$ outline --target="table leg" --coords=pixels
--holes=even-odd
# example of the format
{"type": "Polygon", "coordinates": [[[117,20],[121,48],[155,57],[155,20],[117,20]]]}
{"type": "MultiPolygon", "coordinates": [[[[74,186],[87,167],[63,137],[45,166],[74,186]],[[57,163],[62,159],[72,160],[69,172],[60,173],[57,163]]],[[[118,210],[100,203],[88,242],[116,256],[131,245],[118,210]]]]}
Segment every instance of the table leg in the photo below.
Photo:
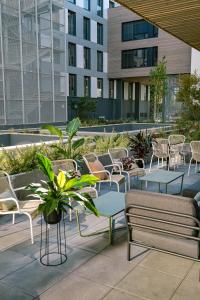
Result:
{"type": "Polygon", "coordinates": [[[184,175],[182,176],[181,185],[180,194],[182,194],[183,185],[184,175]]]}
{"type": "Polygon", "coordinates": [[[166,195],[167,193],[168,183],[167,185],[166,183],[166,195]]]}
{"type": "Polygon", "coordinates": [[[113,218],[111,217],[109,217],[109,244],[112,244],[113,240],[113,218]]]}

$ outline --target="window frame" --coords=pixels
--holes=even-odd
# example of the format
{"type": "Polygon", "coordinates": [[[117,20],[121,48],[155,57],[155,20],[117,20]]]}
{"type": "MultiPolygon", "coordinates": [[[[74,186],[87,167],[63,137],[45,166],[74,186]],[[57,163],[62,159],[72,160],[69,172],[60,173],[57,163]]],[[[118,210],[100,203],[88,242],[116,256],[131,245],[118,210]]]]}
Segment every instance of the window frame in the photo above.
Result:
{"type": "Polygon", "coordinates": [[[102,23],[97,22],[97,44],[102,45],[104,44],[104,27],[102,23]],[[101,29],[101,30],[98,29],[102,28],[101,29]]]}
{"type": "Polygon", "coordinates": [[[103,98],[103,91],[104,93],[103,89],[104,81],[103,83],[103,78],[98,77],[97,80],[97,91],[98,89],[98,82],[101,82],[102,84],[101,94],[99,97],[97,94],[97,98],[103,98]]]}
{"type": "Polygon", "coordinates": [[[68,42],[68,65],[74,67],[76,67],[77,63],[76,59],[77,61],[77,55],[76,51],[77,53],[76,48],[76,44],[71,42],[68,42]],[[73,46],[75,50],[74,64],[71,64],[70,61],[70,48],[69,50],[70,46],[73,46]]]}
{"type": "Polygon", "coordinates": [[[69,73],[69,96],[72,97],[76,97],[77,95],[77,74],[71,73],[69,73]],[[70,88],[70,76],[72,78],[73,76],[74,80],[74,84],[75,82],[74,86],[75,88],[74,89],[74,93],[70,92],[72,91],[70,88]]]}
{"type": "Polygon", "coordinates": [[[103,72],[104,71],[103,68],[104,67],[103,64],[103,58],[104,54],[103,51],[97,50],[97,71],[99,72],[103,72]],[[99,61],[99,59],[101,56],[101,61],[99,61]]]}
{"type": "Polygon", "coordinates": [[[91,40],[91,22],[90,18],[86,17],[85,15],[83,18],[83,39],[89,41],[91,40]],[[86,24],[86,20],[87,22],[87,27],[86,24]]]}
{"type": "Polygon", "coordinates": [[[91,77],[89,76],[84,76],[84,97],[91,97],[91,77]],[[86,78],[88,81],[88,95],[86,92],[86,88],[85,84],[86,82],[86,78]]]}
{"type": "MultiPolygon", "coordinates": [[[[152,46],[154,47],[149,47],[139,48],[124,50],[121,51],[121,69],[142,68],[152,67],[156,66],[158,59],[158,47],[156,46],[152,46]],[[134,65],[134,55],[135,57],[134,52],[142,51],[146,51],[146,53],[147,65],[135,66],[134,65]],[[124,61],[124,59],[123,54],[130,52],[130,56],[132,51],[132,66],[131,63],[129,67],[124,61]]],[[[138,55],[137,58],[139,58],[138,55]]]]}
{"type": "Polygon", "coordinates": [[[91,48],[87,47],[85,47],[83,48],[83,52],[84,58],[83,56],[84,64],[84,69],[86,69],[90,70],[91,68],[91,48]],[[86,55],[85,57],[86,51],[88,53],[89,59],[86,59],[86,55]],[[87,67],[86,63],[88,61],[89,62],[87,67]]]}
{"type": "Polygon", "coordinates": [[[87,0],[88,6],[87,5],[88,8],[85,7],[85,0],[83,0],[83,8],[88,11],[92,10],[91,9],[91,1],[89,0],[87,0]]]}
{"type": "Polygon", "coordinates": [[[72,11],[73,10],[68,10],[68,32],[69,35],[76,36],[76,12],[72,11]],[[69,19],[69,15],[70,13],[72,17],[73,14],[73,29],[72,33],[69,29],[70,28],[71,28],[69,25],[70,24],[69,19]]]}
{"type": "Polygon", "coordinates": [[[103,19],[104,15],[104,2],[105,1],[101,0],[97,0],[97,16],[102,17],[103,19]],[[99,1],[102,3],[100,4],[99,5],[99,1]],[[101,9],[98,9],[99,6],[101,9]]]}
{"type": "Polygon", "coordinates": [[[158,28],[152,24],[147,21],[143,19],[139,20],[132,21],[124,22],[121,25],[121,41],[124,42],[139,40],[147,39],[152,38],[157,38],[158,36],[158,28]],[[125,40],[124,33],[128,29],[124,30],[124,26],[128,24],[132,26],[132,36],[129,37],[131,38],[126,38],[125,40]],[[136,33],[137,29],[136,27],[142,24],[143,22],[143,26],[146,26],[147,28],[146,32],[142,33],[136,33]],[[136,38],[138,36],[143,34],[147,36],[146,37],[136,38]]]}

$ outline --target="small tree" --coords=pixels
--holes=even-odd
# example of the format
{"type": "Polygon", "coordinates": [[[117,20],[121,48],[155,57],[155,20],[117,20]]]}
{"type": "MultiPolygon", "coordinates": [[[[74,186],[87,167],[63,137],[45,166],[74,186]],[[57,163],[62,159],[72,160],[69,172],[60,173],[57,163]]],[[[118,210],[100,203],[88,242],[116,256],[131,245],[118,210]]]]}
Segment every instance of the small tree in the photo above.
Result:
{"type": "Polygon", "coordinates": [[[76,112],[76,116],[80,118],[82,120],[88,119],[89,115],[89,113],[97,111],[96,110],[96,102],[93,100],[89,98],[85,97],[81,97],[79,101],[75,101],[72,103],[72,107],[76,112]]]}
{"type": "Polygon", "coordinates": [[[167,62],[164,56],[161,61],[159,61],[156,67],[150,71],[150,76],[151,94],[151,98],[153,105],[154,112],[153,113],[154,117],[154,121],[156,121],[159,116],[160,113],[163,112],[162,116],[164,122],[164,111],[163,111],[164,101],[167,91],[167,79],[166,66],[167,62]]]}
{"type": "Polygon", "coordinates": [[[181,102],[182,104],[182,111],[180,115],[180,117],[177,121],[178,127],[186,132],[187,132],[188,136],[193,136],[193,139],[199,139],[200,137],[200,76],[195,73],[195,74],[190,75],[190,74],[181,75],[179,79],[179,90],[176,96],[177,101],[181,102]]]}

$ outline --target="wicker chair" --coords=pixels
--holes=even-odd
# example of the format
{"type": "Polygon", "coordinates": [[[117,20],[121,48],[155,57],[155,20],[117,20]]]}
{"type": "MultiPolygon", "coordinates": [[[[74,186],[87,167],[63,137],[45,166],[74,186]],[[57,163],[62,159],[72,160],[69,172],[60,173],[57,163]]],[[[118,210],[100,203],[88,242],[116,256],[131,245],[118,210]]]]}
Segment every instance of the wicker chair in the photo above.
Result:
{"type": "Polygon", "coordinates": [[[139,168],[137,164],[135,162],[135,166],[132,167],[134,168],[128,171],[127,171],[123,169],[123,165],[121,161],[121,159],[128,157],[129,155],[128,149],[124,148],[120,147],[122,148],[112,148],[108,150],[108,152],[112,161],[113,164],[117,164],[120,166],[122,174],[126,174],[128,179],[128,189],[130,189],[131,177],[140,176],[144,176],[145,174],[145,164],[143,159],[133,159],[136,161],[142,161],[143,167],[144,168],[139,168]]]}
{"type": "MultiPolygon", "coordinates": [[[[80,175],[81,175],[78,169],[78,166],[76,161],[72,159],[63,159],[65,160],[60,160],[54,161],[52,162],[53,166],[53,169],[56,174],[57,172],[58,174],[59,170],[72,171],[77,173],[80,175]]],[[[97,190],[93,187],[88,186],[79,190],[80,193],[82,194],[86,193],[90,195],[93,198],[98,198],[98,194],[97,190]]],[[[72,211],[73,210],[69,209],[69,216],[70,222],[72,219],[72,211]]]]}
{"type": "Polygon", "coordinates": [[[158,169],[160,166],[163,167],[164,165],[164,158],[165,160],[169,159],[169,152],[168,141],[167,139],[159,138],[152,143],[153,151],[150,163],[149,172],[151,172],[152,164],[154,156],[155,157],[157,158],[158,162],[157,167],[158,165],[158,169]],[[161,166],[160,164],[160,159],[161,160],[161,166]]]}
{"type": "Polygon", "coordinates": [[[197,172],[198,164],[199,162],[200,164],[200,141],[192,141],[190,144],[192,156],[190,160],[188,171],[188,175],[189,177],[191,166],[191,164],[193,160],[196,162],[195,165],[195,173],[197,172]]]}
{"type": "Polygon", "coordinates": [[[100,162],[98,158],[94,153],[90,153],[83,156],[83,158],[91,174],[95,175],[96,176],[100,175],[105,174],[107,175],[107,179],[101,179],[98,181],[99,185],[99,191],[101,187],[101,183],[105,183],[106,182],[110,183],[110,186],[113,183],[115,183],[117,187],[117,191],[119,192],[120,188],[121,187],[119,187],[121,183],[124,183],[125,189],[126,192],[126,180],[125,176],[122,175],[121,172],[120,168],[118,164],[114,164],[104,165],[102,170],[100,171],[93,171],[91,167],[91,163],[98,162],[100,162]],[[114,173],[113,175],[113,170],[117,170],[116,169],[118,170],[119,174],[115,175],[114,173]],[[109,171],[106,168],[112,169],[109,171]]]}
{"type": "Polygon", "coordinates": [[[15,215],[18,214],[22,214],[26,215],[29,219],[30,225],[31,240],[32,244],[34,243],[33,228],[32,223],[32,219],[37,215],[37,211],[38,207],[42,202],[41,200],[18,201],[14,190],[12,186],[11,181],[9,176],[6,172],[0,171],[0,215],[12,215],[13,219],[13,225],[15,222],[15,215]]]}
{"type": "Polygon", "coordinates": [[[181,163],[182,160],[185,165],[185,158],[186,154],[183,150],[185,141],[185,137],[184,135],[174,134],[175,135],[171,135],[168,137],[169,149],[169,164],[170,166],[174,166],[174,168],[181,163]]]}

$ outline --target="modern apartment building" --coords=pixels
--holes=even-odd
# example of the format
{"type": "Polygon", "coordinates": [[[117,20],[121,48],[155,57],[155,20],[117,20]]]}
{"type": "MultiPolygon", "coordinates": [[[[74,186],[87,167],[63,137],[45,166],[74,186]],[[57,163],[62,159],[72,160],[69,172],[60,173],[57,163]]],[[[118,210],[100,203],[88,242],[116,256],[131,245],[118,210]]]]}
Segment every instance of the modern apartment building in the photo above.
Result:
{"type": "Polygon", "coordinates": [[[65,122],[68,118],[68,107],[72,98],[86,96],[96,98],[108,98],[107,55],[107,15],[109,6],[114,6],[114,2],[107,0],[0,0],[0,124],[4,125],[27,124],[35,124],[47,122],[65,122]]]}
{"type": "Polygon", "coordinates": [[[104,116],[111,119],[132,117],[138,119],[148,119],[150,114],[150,101],[149,72],[159,59],[165,56],[167,60],[167,71],[169,75],[169,93],[166,100],[167,113],[168,115],[178,107],[174,97],[177,87],[177,75],[190,72],[197,65],[198,53],[182,42],[146,22],[136,15],[112,1],[106,0],[0,0],[0,125],[34,124],[64,122],[75,115],[71,104],[84,96],[97,99],[97,111],[94,117],[104,116]]]}
{"type": "Polygon", "coordinates": [[[121,6],[109,10],[108,20],[108,74],[110,81],[110,86],[109,93],[111,98],[120,98],[124,99],[123,112],[126,117],[134,117],[137,119],[148,119],[150,112],[150,97],[149,74],[151,69],[156,65],[158,61],[165,57],[167,62],[167,73],[169,77],[168,82],[168,93],[165,100],[165,115],[168,120],[175,116],[180,108],[180,104],[176,102],[177,82],[179,74],[191,73],[199,68],[200,62],[200,57],[199,52],[193,49],[180,40],[157,28],[132,12],[121,6]]]}

